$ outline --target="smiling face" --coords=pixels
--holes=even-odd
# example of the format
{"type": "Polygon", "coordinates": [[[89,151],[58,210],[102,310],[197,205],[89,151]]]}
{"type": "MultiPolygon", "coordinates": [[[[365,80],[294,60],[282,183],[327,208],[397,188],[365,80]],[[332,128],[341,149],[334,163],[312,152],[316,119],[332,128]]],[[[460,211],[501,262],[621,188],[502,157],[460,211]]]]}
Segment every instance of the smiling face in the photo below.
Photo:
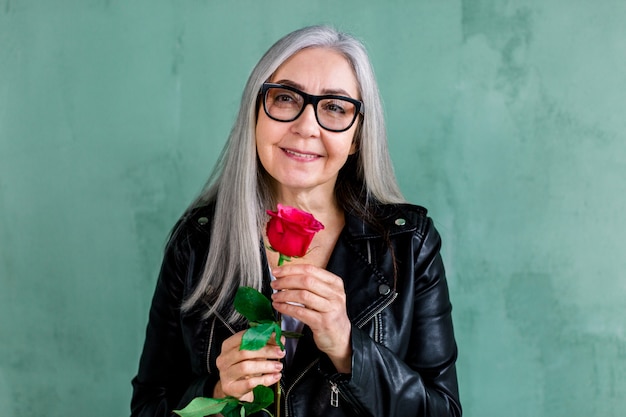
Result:
{"type": "MultiPolygon", "coordinates": [[[[260,105],[256,130],[256,141],[257,153],[264,168],[274,180],[278,199],[285,193],[297,194],[303,192],[312,192],[324,198],[334,198],[334,187],[338,173],[350,154],[355,152],[354,136],[358,124],[358,120],[345,132],[333,132],[323,129],[317,122],[313,106],[308,104],[302,113],[296,120],[289,122],[282,122],[270,119],[260,105]]],[[[357,81],[351,66],[344,56],[333,50],[321,48],[309,48],[296,53],[281,65],[271,78],[270,82],[291,86],[309,94],[318,95],[332,94],[360,99],[357,81]]]]}

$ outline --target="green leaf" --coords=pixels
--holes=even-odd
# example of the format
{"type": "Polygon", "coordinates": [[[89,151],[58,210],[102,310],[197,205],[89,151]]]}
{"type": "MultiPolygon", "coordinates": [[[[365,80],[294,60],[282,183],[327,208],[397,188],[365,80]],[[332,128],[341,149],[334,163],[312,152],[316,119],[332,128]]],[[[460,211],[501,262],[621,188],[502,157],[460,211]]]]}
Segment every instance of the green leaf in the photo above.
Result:
{"type": "Polygon", "coordinates": [[[264,347],[268,342],[275,330],[276,323],[272,322],[268,323],[258,324],[257,326],[249,328],[244,334],[240,346],[240,350],[250,350],[255,351],[264,347]]]}
{"type": "Polygon", "coordinates": [[[281,339],[282,330],[280,325],[278,322],[274,322],[273,325],[274,332],[276,333],[276,337],[275,338],[276,342],[280,348],[284,351],[285,347],[282,342],[281,339]]]}
{"type": "Polygon", "coordinates": [[[253,390],[254,400],[251,402],[244,402],[232,397],[227,397],[218,399],[212,398],[198,397],[194,399],[182,410],[174,410],[174,413],[182,417],[203,417],[220,413],[225,417],[240,417],[249,415],[257,412],[263,410],[274,402],[274,395],[273,390],[262,385],[258,385],[253,390]]]}
{"type": "Polygon", "coordinates": [[[250,287],[239,287],[235,296],[234,305],[235,309],[247,319],[251,322],[271,321],[275,320],[274,312],[272,308],[271,303],[265,296],[255,289],[250,287]]]}
{"type": "Polygon", "coordinates": [[[218,399],[201,397],[196,397],[188,405],[181,410],[172,411],[182,417],[203,417],[209,415],[220,413],[228,404],[238,404],[238,399],[231,397],[222,398],[218,399]]]}
{"type": "Polygon", "coordinates": [[[253,390],[254,400],[250,403],[243,402],[243,406],[246,410],[247,414],[251,414],[259,411],[271,405],[274,401],[274,394],[272,389],[262,385],[257,385],[253,390]]]}
{"type": "Polygon", "coordinates": [[[244,409],[239,402],[238,404],[230,404],[226,407],[222,411],[221,413],[223,417],[240,417],[242,409],[243,411],[244,409]]]}

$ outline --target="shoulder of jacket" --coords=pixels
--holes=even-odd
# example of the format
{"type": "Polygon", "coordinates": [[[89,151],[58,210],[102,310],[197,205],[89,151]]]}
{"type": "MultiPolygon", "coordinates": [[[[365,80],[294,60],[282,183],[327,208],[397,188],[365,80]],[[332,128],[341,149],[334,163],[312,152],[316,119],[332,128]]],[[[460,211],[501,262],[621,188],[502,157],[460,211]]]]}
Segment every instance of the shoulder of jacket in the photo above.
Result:
{"type": "Polygon", "coordinates": [[[427,214],[428,212],[426,208],[422,206],[407,203],[405,204],[396,204],[383,206],[385,211],[389,213],[384,219],[386,225],[391,235],[410,232],[416,232],[421,235],[423,235],[427,227],[429,220],[427,214]]]}
{"type": "MultiPolygon", "coordinates": [[[[388,231],[390,236],[407,233],[417,233],[423,235],[428,225],[429,221],[427,214],[427,209],[422,206],[406,203],[402,204],[382,204],[377,206],[374,213],[386,231],[388,231]]],[[[380,237],[381,233],[363,220],[352,216],[348,216],[347,223],[350,234],[357,238],[373,238],[380,237]]]]}
{"type": "Polygon", "coordinates": [[[208,240],[214,216],[215,208],[215,204],[209,204],[189,209],[182,215],[173,228],[170,237],[170,244],[179,244],[192,241],[197,244],[199,240],[208,240]]]}

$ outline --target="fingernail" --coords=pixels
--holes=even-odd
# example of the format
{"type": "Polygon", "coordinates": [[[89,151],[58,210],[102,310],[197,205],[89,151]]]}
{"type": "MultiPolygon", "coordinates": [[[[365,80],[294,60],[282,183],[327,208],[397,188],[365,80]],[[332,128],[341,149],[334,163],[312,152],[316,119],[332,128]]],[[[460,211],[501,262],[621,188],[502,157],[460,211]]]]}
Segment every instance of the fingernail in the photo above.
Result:
{"type": "Polygon", "coordinates": [[[278,371],[282,370],[283,366],[282,362],[276,362],[275,367],[276,370],[278,371]]]}

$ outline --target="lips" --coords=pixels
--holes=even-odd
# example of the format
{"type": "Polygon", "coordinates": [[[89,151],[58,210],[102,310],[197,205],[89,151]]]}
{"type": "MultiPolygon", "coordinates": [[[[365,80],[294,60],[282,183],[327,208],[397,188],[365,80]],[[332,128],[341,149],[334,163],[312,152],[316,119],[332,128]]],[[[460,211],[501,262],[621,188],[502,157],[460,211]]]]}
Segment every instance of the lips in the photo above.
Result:
{"type": "Polygon", "coordinates": [[[320,155],[311,153],[305,153],[296,151],[291,149],[281,148],[288,156],[294,157],[300,159],[312,160],[320,157],[320,155]]]}

